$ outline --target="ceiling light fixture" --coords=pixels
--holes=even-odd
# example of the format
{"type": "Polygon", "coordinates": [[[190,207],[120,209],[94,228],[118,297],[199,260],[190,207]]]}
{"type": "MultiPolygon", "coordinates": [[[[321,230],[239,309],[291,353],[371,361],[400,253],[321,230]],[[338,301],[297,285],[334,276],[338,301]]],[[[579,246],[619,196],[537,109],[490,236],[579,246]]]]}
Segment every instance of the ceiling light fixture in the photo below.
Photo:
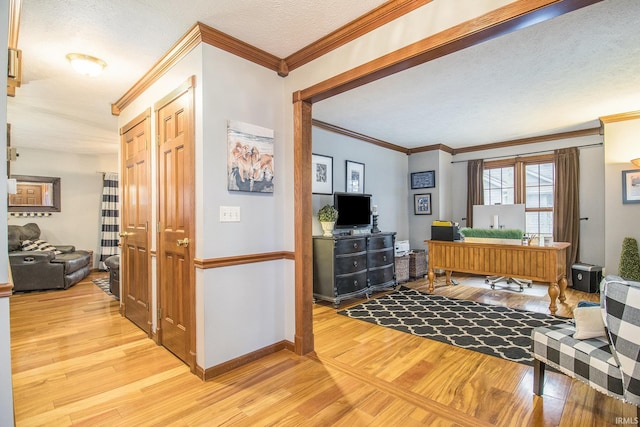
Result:
{"type": "Polygon", "coordinates": [[[89,55],[77,53],[71,53],[65,56],[69,61],[74,70],[79,73],[85,75],[94,76],[98,76],[103,70],[107,65],[104,61],[98,58],[89,55]]]}
{"type": "Polygon", "coordinates": [[[640,167],[640,158],[635,158],[637,159],[632,159],[631,162],[632,163],[636,166],[640,167]]]}

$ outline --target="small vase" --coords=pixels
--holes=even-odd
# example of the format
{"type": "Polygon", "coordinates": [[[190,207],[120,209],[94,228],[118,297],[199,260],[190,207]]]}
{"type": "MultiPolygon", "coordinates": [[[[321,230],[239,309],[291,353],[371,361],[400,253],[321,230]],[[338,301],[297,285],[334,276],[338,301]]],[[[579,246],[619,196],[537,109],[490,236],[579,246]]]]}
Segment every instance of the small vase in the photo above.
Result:
{"type": "Polygon", "coordinates": [[[327,222],[321,221],[321,225],[323,230],[323,236],[332,237],[335,224],[335,222],[327,222]]]}

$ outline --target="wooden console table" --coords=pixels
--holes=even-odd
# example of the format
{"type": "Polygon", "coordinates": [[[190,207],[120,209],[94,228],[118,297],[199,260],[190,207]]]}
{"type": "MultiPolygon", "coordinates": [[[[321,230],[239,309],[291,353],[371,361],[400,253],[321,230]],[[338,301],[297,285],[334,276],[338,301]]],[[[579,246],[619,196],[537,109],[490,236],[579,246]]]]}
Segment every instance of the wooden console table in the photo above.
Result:
{"type": "Polygon", "coordinates": [[[548,246],[531,246],[519,245],[428,240],[429,270],[428,268],[429,290],[431,294],[434,289],[434,269],[441,269],[446,271],[446,285],[451,285],[451,271],[490,276],[501,276],[526,279],[549,284],[548,294],[551,300],[549,310],[553,315],[557,310],[556,301],[559,297],[560,303],[566,300],[565,291],[567,286],[566,273],[566,250],[571,244],[564,242],[556,242],[548,246]]]}

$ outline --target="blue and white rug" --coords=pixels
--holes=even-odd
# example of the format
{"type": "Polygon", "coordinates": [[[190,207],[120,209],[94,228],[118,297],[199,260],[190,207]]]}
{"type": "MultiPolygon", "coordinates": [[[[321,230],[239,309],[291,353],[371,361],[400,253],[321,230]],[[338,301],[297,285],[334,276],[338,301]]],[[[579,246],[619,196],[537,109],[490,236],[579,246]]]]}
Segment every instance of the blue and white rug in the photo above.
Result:
{"type": "Polygon", "coordinates": [[[550,315],[456,299],[420,292],[403,286],[399,291],[391,293],[338,312],[342,315],[444,343],[524,364],[532,365],[533,359],[530,353],[531,343],[531,332],[534,327],[568,322],[572,319],[555,317],[550,315]]]}

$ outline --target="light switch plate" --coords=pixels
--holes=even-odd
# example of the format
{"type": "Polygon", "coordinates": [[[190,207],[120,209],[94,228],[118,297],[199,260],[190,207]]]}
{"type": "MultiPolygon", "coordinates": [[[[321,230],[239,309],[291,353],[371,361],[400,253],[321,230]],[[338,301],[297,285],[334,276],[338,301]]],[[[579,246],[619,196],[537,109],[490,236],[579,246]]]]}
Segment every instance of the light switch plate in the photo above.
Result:
{"type": "Polygon", "coordinates": [[[220,222],[240,222],[240,206],[220,206],[220,222]]]}

